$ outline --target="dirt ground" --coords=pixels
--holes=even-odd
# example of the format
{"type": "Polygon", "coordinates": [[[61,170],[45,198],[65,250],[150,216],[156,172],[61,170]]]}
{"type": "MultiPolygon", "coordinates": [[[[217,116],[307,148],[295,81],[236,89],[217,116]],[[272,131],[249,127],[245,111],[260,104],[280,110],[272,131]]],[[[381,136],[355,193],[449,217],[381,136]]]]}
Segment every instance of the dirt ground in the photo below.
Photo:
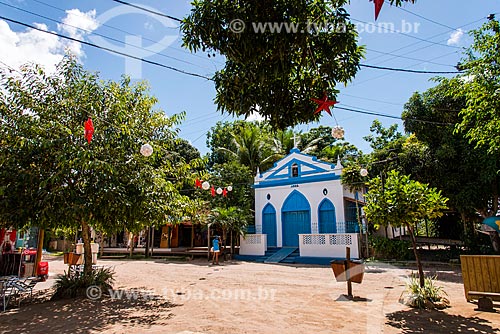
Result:
{"type": "Polygon", "coordinates": [[[438,275],[439,284],[448,294],[452,307],[442,311],[414,310],[397,302],[404,289],[406,279],[412,270],[384,265],[368,264],[362,284],[353,284],[354,300],[345,299],[346,283],[336,282],[331,267],[306,265],[279,265],[232,261],[223,262],[221,266],[209,266],[206,259],[187,261],[158,259],[154,260],[99,260],[100,265],[113,267],[116,272],[113,297],[99,297],[99,290],[88,291],[90,298],[42,302],[40,297],[47,295],[56,275],[67,269],[61,258],[47,257],[51,274],[48,281],[37,285],[37,299],[31,302],[22,303],[20,308],[13,308],[0,315],[0,333],[196,333],[362,333],[500,333],[500,312],[492,313],[475,311],[476,306],[465,301],[459,267],[425,268],[438,275]]]}

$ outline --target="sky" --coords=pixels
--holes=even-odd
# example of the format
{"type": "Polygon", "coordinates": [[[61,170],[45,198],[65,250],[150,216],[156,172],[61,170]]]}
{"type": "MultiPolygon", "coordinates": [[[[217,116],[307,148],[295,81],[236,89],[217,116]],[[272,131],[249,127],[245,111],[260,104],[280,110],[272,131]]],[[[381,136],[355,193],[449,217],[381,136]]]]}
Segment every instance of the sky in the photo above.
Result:
{"type": "MultiPolygon", "coordinates": [[[[182,47],[182,38],[176,21],[109,0],[66,1],[48,0],[0,0],[0,16],[53,32],[158,63],[163,67],[137,61],[90,46],[32,29],[0,18],[0,65],[16,68],[27,62],[38,62],[51,72],[68,49],[75,54],[87,70],[100,73],[101,79],[118,80],[125,74],[136,80],[145,80],[149,82],[152,94],[159,100],[157,107],[170,115],[185,112],[187,116],[180,126],[180,137],[186,139],[203,154],[207,153],[206,134],[219,121],[230,121],[236,118],[216,111],[214,83],[202,77],[210,77],[224,66],[224,58],[220,56],[210,57],[204,53],[193,54],[182,47]]],[[[376,22],[374,19],[374,4],[368,0],[352,0],[346,8],[359,32],[359,43],[366,46],[367,53],[361,63],[366,65],[433,72],[454,72],[464,50],[472,41],[468,31],[479,28],[487,20],[487,15],[496,13],[500,20],[500,0],[416,0],[416,4],[405,4],[401,7],[384,5],[376,22]]],[[[371,151],[363,137],[370,134],[369,127],[376,118],[386,127],[396,123],[403,132],[402,123],[399,119],[406,103],[414,92],[422,92],[435,85],[430,79],[438,75],[391,71],[362,67],[348,86],[338,85],[337,107],[359,110],[391,116],[381,117],[334,108],[332,117],[325,113],[320,121],[296,126],[295,130],[304,132],[319,126],[342,126],[345,130],[345,139],[365,152],[371,151]]],[[[138,0],[128,2],[177,18],[185,17],[191,10],[191,1],[183,0],[150,1],[138,0]]],[[[255,114],[250,120],[260,119],[255,114]]],[[[439,74],[448,77],[454,74],[439,74]]]]}

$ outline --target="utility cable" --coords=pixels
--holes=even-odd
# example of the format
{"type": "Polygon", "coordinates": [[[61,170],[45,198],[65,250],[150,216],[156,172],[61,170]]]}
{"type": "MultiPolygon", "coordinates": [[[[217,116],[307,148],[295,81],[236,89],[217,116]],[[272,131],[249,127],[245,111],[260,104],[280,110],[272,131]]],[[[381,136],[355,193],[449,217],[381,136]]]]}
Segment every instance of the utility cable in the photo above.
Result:
{"type": "MultiPolygon", "coordinates": [[[[2,2],[0,2],[1,5],[7,6],[14,9],[39,17],[61,25],[68,26],[88,33],[89,34],[102,37],[103,38],[129,46],[136,48],[136,49],[148,51],[148,50],[142,47],[130,44],[108,36],[97,33],[92,31],[59,21],[46,16],[35,13],[15,6],[2,2]]],[[[201,66],[185,60],[181,59],[159,52],[160,53],[154,53],[161,56],[174,60],[204,69],[208,69],[201,66]]]]}
{"type": "Polygon", "coordinates": [[[112,1],[125,5],[138,9],[148,12],[153,14],[171,19],[178,22],[182,22],[182,20],[172,16],[156,11],[130,3],[124,1],[118,0],[112,0],[112,1]]]}
{"type": "Polygon", "coordinates": [[[39,31],[72,41],[77,42],[103,50],[133,59],[137,60],[153,65],[168,69],[173,71],[192,76],[201,78],[212,81],[213,79],[207,76],[202,75],[178,69],[174,67],[163,64],[138,57],[119,51],[109,48],[101,46],[88,42],[75,38],[67,36],[54,32],[41,29],[32,25],[28,24],[15,20],[2,16],[0,16],[0,20],[1,19],[17,24],[39,31]]]}

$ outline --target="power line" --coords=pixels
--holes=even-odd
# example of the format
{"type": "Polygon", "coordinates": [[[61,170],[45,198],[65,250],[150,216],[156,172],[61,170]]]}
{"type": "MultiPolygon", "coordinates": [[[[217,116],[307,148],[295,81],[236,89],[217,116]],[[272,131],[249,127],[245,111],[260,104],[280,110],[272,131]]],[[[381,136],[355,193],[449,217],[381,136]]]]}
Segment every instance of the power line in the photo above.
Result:
{"type": "Polygon", "coordinates": [[[112,1],[125,5],[138,9],[148,12],[153,14],[171,19],[178,22],[182,22],[182,20],[172,16],[156,11],[143,7],[133,4],[124,1],[118,0],[112,0],[112,1]]]}
{"type": "Polygon", "coordinates": [[[113,53],[150,64],[188,75],[201,78],[212,81],[213,79],[209,77],[195,73],[190,72],[182,70],[166,65],[153,61],[134,56],[126,53],[109,48],[101,46],[88,42],[75,38],[67,36],[54,32],[41,29],[32,25],[28,24],[15,20],[2,16],[0,18],[10,22],[18,24],[32,29],[42,32],[80,43],[113,53]]]}
{"type": "Polygon", "coordinates": [[[403,72],[415,73],[424,74],[458,74],[462,72],[454,71],[429,71],[413,70],[409,69],[397,68],[384,67],[372,65],[364,64],[360,64],[361,67],[365,67],[375,69],[385,70],[403,72]]]}
{"type": "MultiPolygon", "coordinates": [[[[378,28],[382,28],[387,31],[394,33],[400,34],[407,37],[419,40],[419,41],[437,45],[442,46],[459,49],[461,48],[455,46],[444,44],[443,44],[426,39],[415,36],[392,29],[390,29],[382,25],[378,28]]],[[[351,20],[362,23],[367,25],[371,25],[377,27],[374,23],[364,21],[352,18],[351,19],[351,20]]]]}
{"type": "Polygon", "coordinates": [[[410,11],[405,9],[400,6],[399,5],[398,9],[415,16],[430,22],[443,27],[447,28],[451,30],[459,30],[456,28],[454,28],[436,21],[425,17],[416,13],[410,11]]]}
{"type": "MultiPolygon", "coordinates": [[[[402,117],[398,116],[391,115],[379,113],[379,112],[364,110],[349,108],[337,106],[335,106],[335,109],[337,109],[349,111],[357,113],[369,115],[382,117],[400,120],[403,120],[402,117]]],[[[442,122],[430,121],[413,118],[407,118],[407,120],[424,123],[439,125],[455,125],[452,123],[446,123],[442,122]]]]}
{"type": "MultiPolygon", "coordinates": [[[[389,52],[396,52],[410,47],[421,43],[421,41],[417,42],[411,43],[405,46],[395,49],[389,52]]],[[[467,26],[474,24],[481,21],[485,19],[485,17],[481,17],[481,18],[472,22],[459,26],[457,29],[466,27],[467,26]]],[[[433,45],[426,45],[426,46],[415,49],[414,49],[403,54],[404,55],[406,55],[429,47],[433,45]]],[[[457,30],[456,29],[452,29],[452,30],[437,34],[427,38],[429,40],[434,38],[440,36],[447,34],[451,31],[457,30]]],[[[395,58],[395,57],[391,58],[390,58],[378,63],[378,64],[386,62],[391,60],[395,58]]],[[[378,58],[382,57],[382,55],[371,59],[372,61],[378,58]]],[[[443,40],[440,42],[444,42],[447,40],[443,40]]]]}
{"type": "Polygon", "coordinates": [[[393,56],[393,57],[411,60],[425,62],[431,64],[450,67],[456,68],[454,67],[456,66],[447,64],[434,62],[422,59],[415,58],[411,57],[407,57],[403,55],[398,55],[393,53],[385,52],[368,48],[365,49],[368,51],[369,51],[385,55],[393,56]]]}
{"type": "MultiPolygon", "coordinates": [[[[137,49],[148,51],[148,50],[142,47],[124,42],[114,38],[104,35],[82,28],[69,24],[53,19],[49,17],[32,12],[0,1],[0,4],[41,18],[45,19],[58,24],[71,27],[80,30],[84,31],[90,34],[102,37],[109,40],[124,44],[125,45],[133,47],[137,49]]],[[[187,64],[195,66],[204,69],[208,69],[197,64],[184,60],[159,52],[157,54],[164,57],[181,62],[187,64]]]]}
{"type": "MultiPolygon", "coordinates": [[[[205,60],[209,60],[209,59],[200,55],[188,52],[186,50],[177,48],[173,46],[160,43],[159,42],[141,35],[142,39],[155,44],[158,44],[167,48],[186,54],[205,60]]],[[[101,23],[102,26],[129,35],[138,36],[130,32],[108,24],[101,23]]],[[[48,7],[65,13],[66,11],[59,7],[51,5],[39,0],[30,0],[32,1],[48,7]]],[[[85,17],[84,15],[80,15],[77,13],[74,14],[81,17],[85,17]]],[[[213,64],[217,62],[214,60],[210,60],[213,64]]],[[[219,64],[223,64],[219,62],[219,64]]]]}

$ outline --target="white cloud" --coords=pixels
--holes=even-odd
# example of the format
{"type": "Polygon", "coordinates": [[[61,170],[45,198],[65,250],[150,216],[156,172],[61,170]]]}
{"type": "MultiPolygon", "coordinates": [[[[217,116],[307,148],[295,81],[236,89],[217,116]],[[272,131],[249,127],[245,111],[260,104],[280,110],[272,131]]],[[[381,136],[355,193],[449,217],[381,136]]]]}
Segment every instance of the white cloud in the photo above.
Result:
{"type": "MultiPolygon", "coordinates": [[[[99,27],[99,22],[95,19],[96,11],[92,10],[87,12],[82,12],[78,9],[73,9],[65,11],[67,15],[62,21],[63,24],[57,24],[58,30],[64,33],[70,37],[77,39],[83,39],[85,35],[90,33],[99,27]]],[[[69,41],[67,46],[77,57],[81,57],[84,55],[81,44],[73,41],[69,41]]]]}
{"type": "Polygon", "coordinates": [[[450,37],[447,42],[447,45],[458,45],[461,39],[464,34],[464,31],[460,28],[456,30],[450,35],[450,37]]]}
{"type": "MultiPolygon", "coordinates": [[[[0,20],[0,54],[0,61],[11,67],[16,68],[26,63],[35,62],[41,65],[49,72],[55,71],[55,65],[60,62],[64,55],[67,48],[79,58],[85,57],[80,43],[70,41],[51,34],[46,33],[34,29],[28,28],[23,31],[13,31],[6,21],[0,20]]],[[[64,34],[74,38],[83,39],[90,31],[94,30],[98,27],[98,23],[95,19],[95,10],[83,13],[76,9],[66,11],[66,17],[62,19],[62,22],[88,31],[83,31],[62,24],[58,24],[58,30],[64,34]]],[[[45,24],[37,23],[31,23],[35,27],[45,31],[49,30],[45,24]]]]}

